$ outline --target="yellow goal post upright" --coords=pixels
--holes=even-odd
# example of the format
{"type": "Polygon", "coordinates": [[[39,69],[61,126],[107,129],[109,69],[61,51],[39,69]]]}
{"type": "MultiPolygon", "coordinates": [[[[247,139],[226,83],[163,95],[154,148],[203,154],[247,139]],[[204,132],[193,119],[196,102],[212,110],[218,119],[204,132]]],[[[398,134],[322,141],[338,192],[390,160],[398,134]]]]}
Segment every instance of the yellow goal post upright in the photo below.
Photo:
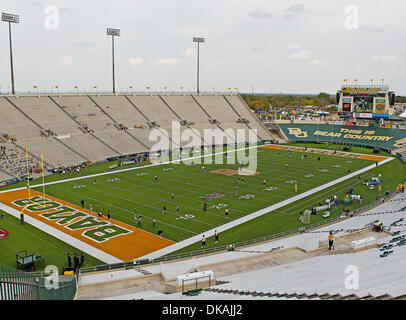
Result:
{"type": "Polygon", "coordinates": [[[27,176],[27,189],[28,199],[30,203],[24,206],[21,211],[20,218],[20,222],[22,226],[24,223],[24,210],[28,207],[34,204],[43,207],[45,207],[45,199],[46,201],[45,194],[45,183],[44,172],[43,157],[43,153],[41,150],[40,157],[41,161],[42,181],[42,196],[43,202],[42,204],[38,202],[31,200],[30,180],[29,163],[29,159],[28,148],[24,149],[26,156],[27,176]]]}

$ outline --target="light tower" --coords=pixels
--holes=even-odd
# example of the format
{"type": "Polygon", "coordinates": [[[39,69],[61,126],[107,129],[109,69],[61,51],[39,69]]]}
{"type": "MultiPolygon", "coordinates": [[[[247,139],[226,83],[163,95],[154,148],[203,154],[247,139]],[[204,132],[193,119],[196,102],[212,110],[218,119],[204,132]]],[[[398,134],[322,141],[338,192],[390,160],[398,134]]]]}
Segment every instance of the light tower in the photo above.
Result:
{"type": "Polygon", "coordinates": [[[116,36],[120,36],[120,29],[107,28],[107,35],[112,36],[112,74],[113,80],[112,78],[113,84],[113,91],[114,95],[116,93],[115,86],[115,70],[114,55],[115,51],[114,48],[114,37],[116,36]]]}
{"type": "Polygon", "coordinates": [[[200,43],[204,43],[205,42],[205,38],[193,37],[193,42],[197,42],[197,93],[199,93],[199,47],[200,43]]]}
{"type": "Polygon", "coordinates": [[[8,22],[9,26],[9,41],[10,55],[11,75],[12,92],[13,96],[15,94],[14,77],[13,61],[12,48],[11,26],[11,23],[19,23],[19,16],[17,15],[5,13],[2,13],[2,21],[7,22],[8,22]]]}

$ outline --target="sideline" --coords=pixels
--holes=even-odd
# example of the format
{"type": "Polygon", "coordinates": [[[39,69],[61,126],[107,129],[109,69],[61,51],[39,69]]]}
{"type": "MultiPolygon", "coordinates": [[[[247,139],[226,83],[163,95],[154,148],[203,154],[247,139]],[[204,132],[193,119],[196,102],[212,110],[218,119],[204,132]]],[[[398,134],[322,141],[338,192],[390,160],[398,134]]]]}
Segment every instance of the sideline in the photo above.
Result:
{"type": "MultiPolygon", "coordinates": [[[[300,194],[284,200],[275,204],[259,210],[250,214],[214,228],[187,239],[174,244],[141,257],[137,259],[156,259],[200,241],[203,235],[207,238],[214,235],[215,230],[220,233],[261,216],[275,210],[304,198],[336,184],[356,176],[362,173],[370,170],[376,167],[376,163],[347,175],[317,187],[304,192],[300,194]]],[[[378,162],[378,166],[379,166],[395,159],[394,157],[389,157],[382,161],[378,162]]]]}
{"type": "MultiPolygon", "coordinates": [[[[28,215],[24,215],[24,221],[29,224],[37,228],[42,231],[47,233],[61,240],[83,252],[88,254],[99,260],[109,264],[115,263],[122,262],[121,260],[114,257],[104,252],[71,236],[48,225],[28,215]]],[[[20,219],[20,213],[19,211],[4,204],[0,202],[0,209],[17,218],[20,219]]]]}
{"type": "MultiPolygon", "coordinates": [[[[45,186],[73,181],[91,178],[101,176],[119,173],[128,171],[144,169],[147,168],[161,165],[172,164],[179,162],[184,161],[207,157],[219,154],[224,154],[230,152],[237,152],[243,150],[247,150],[261,147],[271,145],[269,144],[261,145],[257,145],[245,148],[230,150],[219,152],[208,154],[200,155],[192,157],[182,159],[172,160],[169,161],[135,167],[107,172],[105,172],[73,178],[68,179],[64,180],[60,180],[44,183],[45,186]]],[[[26,189],[26,186],[17,188],[4,190],[0,191],[0,193],[3,193],[25,189],[26,189]]],[[[30,188],[40,187],[44,184],[31,185],[30,188]]]]}

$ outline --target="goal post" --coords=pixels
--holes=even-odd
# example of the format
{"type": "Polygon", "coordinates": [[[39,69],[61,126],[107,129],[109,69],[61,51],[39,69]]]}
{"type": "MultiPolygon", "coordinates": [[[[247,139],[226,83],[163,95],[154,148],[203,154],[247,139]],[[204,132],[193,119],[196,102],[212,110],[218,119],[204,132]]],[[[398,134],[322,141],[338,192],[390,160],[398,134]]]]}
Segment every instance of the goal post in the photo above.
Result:
{"type": "Polygon", "coordinates": [[[45,194],[45,183],[44,170],[43,157],[43,153],[41,150],[40,157],[41,162],[42,178],[42,198],[43,202],[42,204],[38,202],[31,200],[30,178],[29,163],[29,157],[28,150],[27,146],[24,150],[24,151],[26,155],[27,181],[27,191],[28,199],[30,203],[24,206],[21,211],[20,216],[20,224],[24,226],[24,210],[28,207],[34,204],[43,207],[45,207],[45,199],[46,201],[45,194]]]}

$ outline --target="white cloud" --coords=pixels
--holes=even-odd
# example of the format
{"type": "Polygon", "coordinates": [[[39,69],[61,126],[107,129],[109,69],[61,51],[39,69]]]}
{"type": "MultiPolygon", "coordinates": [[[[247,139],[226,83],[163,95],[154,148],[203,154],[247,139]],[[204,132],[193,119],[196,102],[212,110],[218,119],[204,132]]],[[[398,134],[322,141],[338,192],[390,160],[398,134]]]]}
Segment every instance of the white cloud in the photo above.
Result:
{"type": "Polygon", "coordinates": [[[288,18],[289,18],[296,14],[303,13],[301,12],[305,11],[305,7],[304,4],[293,4],[286,9],[285,10],[285,17],[288,18]]]}
{"type": "Polygon", "coordinates": [[[288,47],[288,49],[300,49],[303,47],[299,44],[289,44],[288,47]]]}
{"type": "Polygon", "coordinates": [[[252,12],[249,14],[252,18],[259,19],[265,19],[272,18],[272,15],[268,12],[263,12],[258,9],[256,11],[252,12]]]}
{"type": "Polygon", "coordinates": [[[289,56],[289,58],[294,59],[308,59],[312,56],[311,52],[307,49],[303,49],[305,50],[298,51],[298,52],[293,54],[289,56]]]}
{"type": "Polygon", "coordinates": [[[184,54],[186,57],[189,57],[193,55],[195,50],[192,48],[187,48],[184,54]]]}
{"type": "Polygon", "coordinates": [[[322,60],[317,59],[313,59],[311,62],[312,65],[326,65],[326,62],[322,60]]]}
{"type": "Polygon", "coordinates": [[[64,56],[58,61],[61,63],[66,66],[68,66],[73,65],[74,61],[72,57],[68,56],[64,56]]]}
{"type": "Polygon", "coordinates": [[[156,63],[161,64],[176,64],[180,62],[180,60],[175,58],[162,58],[164,59],[160,59],[156,60],[156,63]]]}
{"type": "Polygon", "coordinates": [[[139,56],[135,57],[137,58],[130,57],[129,59],[129,63],[132,65],[139,65],[143,63],[145,61],[139,56]]]}
{"type": "Polygon", "coordinates": [[[305,10],[304,5],[305,4],[293,4],[286,9],[284,10],[287,12],[293,13],[297,13],[301,12],[305,10]]]}
{"type": "Polygon", "coordinates": [[[391,55],[375,55],[377,56],[373,56],[373,60],[378,61],[386,61],[393,62],[398,61],[401,59],[397,56],[391,55]]]}

